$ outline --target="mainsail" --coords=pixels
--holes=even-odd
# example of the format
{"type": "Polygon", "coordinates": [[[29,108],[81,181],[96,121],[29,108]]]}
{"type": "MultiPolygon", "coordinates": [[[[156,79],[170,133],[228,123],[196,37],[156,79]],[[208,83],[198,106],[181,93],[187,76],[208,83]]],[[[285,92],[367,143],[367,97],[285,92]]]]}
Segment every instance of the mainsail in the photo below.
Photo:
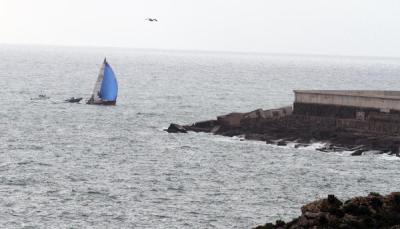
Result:
{"type": "Polygon", "coordinates": [[[87,103],[92,104],[115,105],[117,97],[118,91],[118,86],[115,74],[112,69],[110,65],[107,62],[105,58],[104,61],[102,65],[96,82],[94,88],[91,98],[89,99],[87,103]]]}

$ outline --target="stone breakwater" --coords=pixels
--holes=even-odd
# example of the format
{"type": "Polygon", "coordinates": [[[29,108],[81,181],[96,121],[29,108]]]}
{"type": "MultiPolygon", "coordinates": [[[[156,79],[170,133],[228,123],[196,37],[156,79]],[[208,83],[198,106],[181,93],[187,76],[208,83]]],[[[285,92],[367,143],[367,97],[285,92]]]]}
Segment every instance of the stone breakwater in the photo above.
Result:
{"type": "Polygon", "coordinates": [[[202,132],[206,132],[226,136],[244,136],[244,139],[264,141],[268,144],[285,145],[289,143],[295,143],[295,148],[307,146],[315,142],[322,142],[326,143],[324,147],[317,149],[324,152],[345,151],[353,151],[352,156],[362,155],[365,151],[372,151],[376,153],[387,153],[399,156],[400,136],[396,133],[381,131],[376,131],[381,129],[386,130],[395,125],[393,125],[385,120],[373,119],[362,122],[354,119],[349,119],[325,116],[296,114],[291,107],[284,107],[279,109],[267,110],[259,109],[251,112],[243,113],[232,113],[217,117],[216,119],[198,122],[188,125],[180,125],[172,123],[166,131],[173,133],[185,133],[189,131],[202,132]]]}
{"type": "Polygon", "coordinates": [[[301,209],[301,216],[298,217],[287,223],[281,220],[278,220],[274,223],[268,223],[264,225],[255,227],[257,229],[277,229],[312,228],[394,228],[400,228],[400,193],[397,192],[384,196],[377,193],[371,193],[365,197],[356,197],[343,202],[338,199],[333,195],[328,195],[328,198],[315,201],[305,205],[301,209]]]}

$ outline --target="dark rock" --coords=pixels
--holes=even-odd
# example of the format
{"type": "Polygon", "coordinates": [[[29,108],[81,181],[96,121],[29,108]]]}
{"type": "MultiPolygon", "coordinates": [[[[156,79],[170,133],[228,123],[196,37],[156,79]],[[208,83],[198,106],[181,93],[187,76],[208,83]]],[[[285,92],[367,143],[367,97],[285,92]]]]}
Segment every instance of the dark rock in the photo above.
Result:
{"type": "Polygon", "coordinates": [[[332,206],[336,207],[340,207],[342,204],[342,202],[333,195],[331,194],[329,194],[327,199],[329,204],[332,206]]]}
{"type": "Polygon", "coordinates": [[[361,156],[364,151],[363,149],[360,149],[355,151],[350,155],[353,156],[361,156]]]}
{"type": "MultiPolygon", "coordinates": [[[[244,135],[245,139],[265,141],[270,145],[279,140],[277,144],[283,146],[290,142],[297,142],[296,147],[301,147],[313,141],[328,142],[331,145],[318,149],[320,152],[331,152],[354,151],[352,155],[359,156],[368,151],[373,151],[386,152],[395,155],[400,156],[400,136],[393,134],[385,134],[377,132],[371,132],[358,130],[356,125],[349,129],[339,123],[344,122],[351,122],[355,120],[339,120],[335,117],[327,116],[312,116],[296,113],[286,112],[286,108],[275,110],[264,110],[260,109],[247,113],[232,113],[217,117],[217,120],[212,120],[197,122],[191,125],[183,126],[186,131],[207,132],[225,136],[240,136],[244,135]]],[[[169,132],[174,133],[185,132],[181,129],[172,128],[169,132]]],[[[305,108],[310,108],[309,105],[299,104],[305,108]]],[[[373,122],[370,126],[373,128],[373,122]]]]}
{"type": "Polygon", "coordinates": [[[297,145],[296,143],[294,147],[296,148],[305,147],[309,146],[309,144],[302,143],[298,143],[297,145]]]}
{"type": "Polygon", "coordinates": [[[280,140],[282,141],[278,141],[277,144],[279,146],[286,146],[287,144],[288,143],[284,140],[280,140]]]}
{"type": "Polygon", "coordinates": [[[169,133],[187,133],[186,127],[185,129],[183,126],[182,126],[178,124],[171,123],[167,130],[165,130],[169,133]]]}
{"type": "Polygon", "coordinates": [[[342,208],[345,213],[350,214],[355,214],[357,211],[357,205],[349,201],[350,202],[346,202],[342,208]]]}
{"type": "Polygon", "coordinates": [[[330,152],[331,151],[329,147],[322,147],[320,148],[315,149],[322,152],[330,152]]]}
{"type": "Polygon", "coordinates": [[[397,142],[396,142],[392,144],[391,147],[390,152],[391,150],[390,154],[395,154],[393,155],[399,156],[399,154],[400,144],[397,142]]]}
{"type": "Polygon", "coordinates": [[[226,130],[222,132],[219,133],[220,135],[227,136],[231,137],[236,136],[242,135],[242,131],[239,129],[229,129],[231,130],[226,130]]]}
{"type": "Polygon", "coordinates": [[[274,229],[275,227],[272,223],[268,223],[262,226],[258,226],[253,229],[274,229]]]}
{"type": "Polygon", "coordinates": [[[266,141],[266,139],[264,135],[262,134],[256,134],[250,133],[252,134],[247,134],[245,135],[245,139],[250,140],[266,141]]]}
{"type": "Polygon", "coordinates": [[[376,196],[375,196],[371,198],[370,204],[372,208],[376,210],[382,207],[383,205],[383,201],[381,200],[382,199],[376,196]]]}
{"type": "Polygon", "coordinates": [[[327,225],[329,222],[325,215],[320,215],[320,217],[318,219],[318,224],[322,226],[327,225]]]}
{"type": "Polygon", "coordinates": [[[277,220],[275,224],[277,227],[280,227],[285,225],[285,222],[282,220],[277,220]]]}
{"type": "Polygon", "coordinates": [[[323,200],[319,200],[312,202],[303,206],[302,208],[301,206],[301,210],[302,214],[306,214],[308,212],[314,213],[318,213],[321,212],[321,204],[323,200]]]}
{"type": "Polygon", "coordinates": [[[266,139],[266,143],[269,144],[275,144],[275,142],[271,139],[266,139]]]}
{"type": "Polygon", "coordinates": [[[215,134],[218,133],[219,129],[220,131],[221,126],[219,125],[215,126],[211,129],[211,131],[210,132],[215,134]]]}
{"type": "Polygon", "coordinates": [[[370,211],[368,207],[369,206],[362,205],[360,207],[359,205],[357,212],[356,210],[356,214],[361,215],[370,215],[371,212],[370,211]]]}
{"type": "Polygon", "coordinates": [[[214,128],[214,127],[219,125],[219,122],[216,120],[209,120],[205,121],[197,122],[192,125],[193,127],[204,128],[210,128],[210,129],[214,128]]]}
{"type": "Polygon", "coordinates": [[[220,126],[218,121],[216,120],[209,120],[205,121],[197,122],[191,125],[188,125],[184,126],[185,129],[189,131],[200,132],[209,132],[214,133],[218,132],[221,126],[220,126]]]}
{"type": "Polygon", "coordinates": [[[301,209],[302,215],[287,223],[278,220],[275,224],[269,223],[264,226],[256,227],[261,229],[268,228],[400,228],[400,193],[392,193],[386,196],[371,194],[365,197],[357,197],[347,200],[344,204],[333,195],[329,195],[327,199],[323,199],[315,201],[303,206],[301,209]]]}
{"type": "Polygon", "coordinates": [[[345,216],[345,214],[342,209],[338,208],[337,209],[333,209],[330,211],[330,215],[331,214],[339,218],[341,218],[345,216]]]}

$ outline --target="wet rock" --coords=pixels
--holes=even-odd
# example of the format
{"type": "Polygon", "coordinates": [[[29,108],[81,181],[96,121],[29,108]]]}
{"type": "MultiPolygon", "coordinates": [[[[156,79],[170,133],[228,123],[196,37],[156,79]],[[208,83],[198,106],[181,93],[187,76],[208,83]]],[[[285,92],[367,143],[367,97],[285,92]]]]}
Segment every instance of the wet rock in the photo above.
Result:
{"type": "Polygon", "coordinates": [[[400,143],[396,142],[391,145],[390,154],[395,154],[393,155],[399,156],[400,147],[400,143]]]}
{"type": "Polygon", "coordinates": [[[275,227],[275,225],[271,223],[268,223],[262,226],[258,226],[253,229],[274,229],[275,227]]]}
{"type": "Polygon", "coordinates": [[[360,149],[358,150],[357,150],[352,153],[351,152],[351,156],[361,156],[362,154],[365,150],[360,149]]]}
{"type": "Polygon", "coordinates": [[[345,129],[337,127],[337,119],[330,117],[316,117],[293,114],[290,111],[291,107],[278,109],[268,110],[260,109],[246,113],[231,113],[226,115],[218,116],[216,120],[210,120],[198,122],[190,125],[181,126],[183,128],[171,128],[170,133],[179,133],[187,131],[206,132],[226,136],[245,136],[245,139],[265,141],[268,144],[276,144],[284,146],[289,142],[296,142],[295,148],[302,147],[315,141],[331,143],[325,147],[317,149],[322,152],[331,152],[354,151],[353,156],[359,156],[368,151],[376,151],[389,153],[395,155],[400,156],[400,136],[394,135],[393,136],[370,132],[359,131],[352,129],[345,129]]]}
{"type": "Polygon", "coordinates": [[[284,140],[280,140],[282,141],[278,141],[277,144],[279,146],[286,146],[287,144],[288,143],[284,140]]]}
{"type": "Polygon", "coordinates": [[[186,127],[185,129],[183,126],[182,126],[178,124],[171,123],[167,130],[165,130],[169,133],[187,133],[186,127]]]}
{"type": "Polygon", "coordinates": [[[315,149],[322,152],[330,152],[330,148],[328,147],[322,147],[320,148],[315,149]]]}
{"type": "Polygon", "coordinates": [[[192,126],[195,127],[200,128],[211,129],[219,125],[219,122],[215,120],[206,120],[208,121],[203,121],[194,123],[192,126]]]}
{"type": "Polygon", "coordinates": [[[309,146],[309,144],[303,143],[298,143],[297,144],[296,143],[294,147],[296,148],[307,147],[309,146]]]}
{"type": "Polygon", "coordinates": [[[220,135],[231,137],[236,136],[242,135],[243,132],[239,129],[231,129],[227,130],[222,131],[224,132],[219,132],[220,135]]]}
{"type": "Polygon", "coordinates": [[[400,228],[400,193],[392,193],[386,196],[382,196],[377,193],[371,193],[365,197],[356,197],[348,200],[343,203],[333,195],[328,195],[328,198],[315,201],[305,205],[301,209],[302,215],[285,224],[277,220],[275,224],[271,223],[268,223],[263,226],[255,227],[259,229],[272,228],[276,229],[277,228],[400,228]]]}
{"type": "Polygon", "coordinates": [[[277,227],[280,227],[285,225],[285,222],[282,220],[277,220],[275,224],[277,227]]]}
{"type": "Polygon", "coordinates": [[[266,144],[275,144],[275,141],[271,139],[266,138],[268,139],[266,139],[266,144]]]}
{"type": "Polygon", "coordinates": [[[197,122],[191,125],[187,125],[183,127],[189,131],[200,132],[210,132],[214,133],[218,132],[221,126],[220,125],[217,120],[209,120],[205,121],[197,122]]]}
{"type": "Polygon", "coordinates": [[[337,208],[339,208],[342,204],[342,202],[333,195],[331,193],[329,196],[328,194],[327,202],[329,206],[330,209],[337,208]]]}
{"type": "Polygon", "coordinates": [[[265,141],[266,141],[266,139],[264,135],[262,134],[256,134],[250,133],[252,134],[247,134],[245,135],[245,139],[250,140],[265,141]]]}
{"type": "Polygon", "coordinates": [[[306,205],[301,208],[301,212],[304,214],[308,213],[312,213],[329,212],[334,211],[339,208],[342,204],[343,203],[339,200],[333,195],[328,195],[328,197],[329,198],[316,201],[313,202],[306,205]]]}
{"type": "Polygon", "coordinates": [[[218,133],[219,129],[220,131],[221,126],[219,125],[215,126],[211,129],[211,131],[210,132],[215,134],[218,133]]]}

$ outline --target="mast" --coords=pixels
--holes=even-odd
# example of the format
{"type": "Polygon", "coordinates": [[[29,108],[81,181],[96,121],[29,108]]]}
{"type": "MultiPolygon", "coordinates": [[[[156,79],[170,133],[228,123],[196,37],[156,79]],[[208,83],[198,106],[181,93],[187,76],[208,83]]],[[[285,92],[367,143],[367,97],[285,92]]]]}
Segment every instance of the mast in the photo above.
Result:
{"type": "Polygon", "coordinates": [[[107,63],[106,58],[104,58],[104,60],[99,72],[97,80],[96,80],[94,88],[91,96],[87,103],[90,104],[102,103],[101,102],[102,100],[100,96],[100,91],[102,82],[104,77],[104,73],[105,67],[107,63]]]}

